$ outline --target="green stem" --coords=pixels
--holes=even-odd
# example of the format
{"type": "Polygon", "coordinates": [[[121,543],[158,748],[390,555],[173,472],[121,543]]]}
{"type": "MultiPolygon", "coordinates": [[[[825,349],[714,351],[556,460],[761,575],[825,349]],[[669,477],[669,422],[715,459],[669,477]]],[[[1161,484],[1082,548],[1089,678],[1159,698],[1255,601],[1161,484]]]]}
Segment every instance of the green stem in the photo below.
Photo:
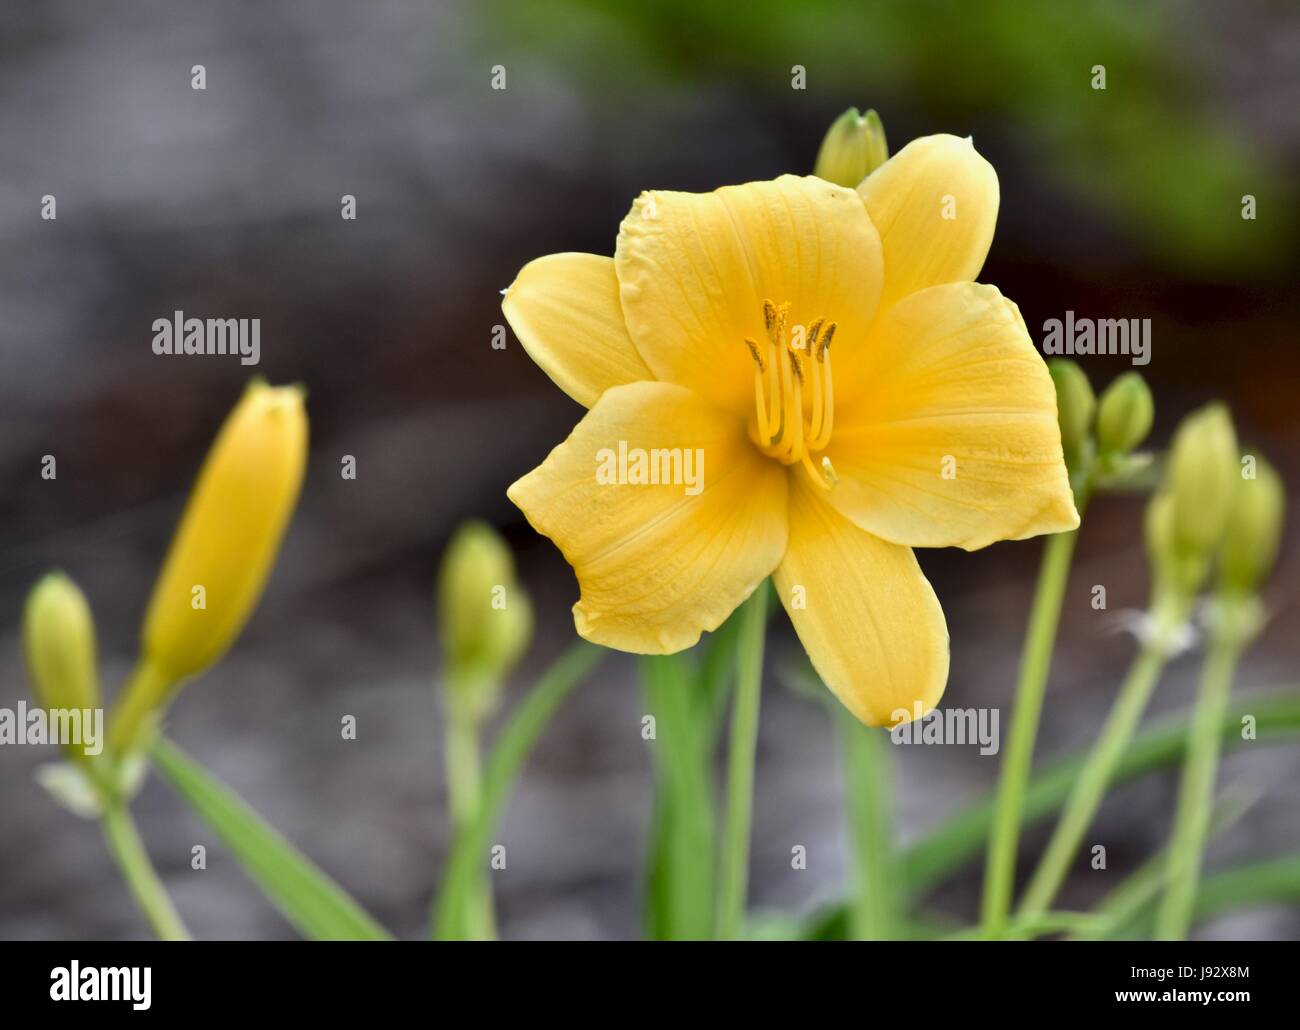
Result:
{"type": "MultiPolygon", "coordinates": [[[[481,807],[482,776],[478,718],[455,704],[448,704],[446,711],[445,764],[453,836],[460,836],[474,821],[481,807]]],[[[471,939],[486,940],[496,937],[490,884],[486,876],[480,874],[460,899],[463,933],[471,939]]]]}
{"type": "Polygon", "coordinates": [[[711,719],[713,700],[704,695],[689,663],[683,654],[643,657],[640,662],[648,711],[654,713],[656,732],[653,754],[655,767],[655,800],[645,886],[644,911],[646,936],[652,939],[707,939],[712,936],[716,911],[715,885],[716,867],[713,776],[714,733],[711,719]]]}
{"type": "Polygon", "coordinates": [[[432,934],[439,939],[451,939],[462,933],[459,906],[481,869],[490,839],[513,784],[534,743],[559,705],[586,676],[603,655],[603,650],[580,640],[570,647],[543,675],[518,706],[493,747],[483,776],[480,803],[475,816],[454,839],[432,918],[432,934]]]}
{"type": "Polygon", "coordinates": [[[145,746],[156,721],[156,715],[173,684],[169,679],[148,663],[141,661],[136,665],[111,714],[109,722],[108,749],[113,755],[119,758],[145,746]]]}
{"type": "Polygon", "coordinates": [[[850,937],[860,940],[888,940],[896,936],[898,887],[892,833],[892,794],[890,740],[887,730],[867,729],[845,711],[838,714],[843,742],[848,818],[854,873],[850,910],[850,937]]]}
{"type": "MultiPolygon", "coordinates": [[[[1077,935],[1077,939],[1112,939],[1124,933],[1151,905],[1167,882],[1170,866],[1170,846],[1167,845],[1125,878],[1119,885],[1103,897],[1092,909],[1097,921],[1086,935],[1077,935]]],[[[1232,825],[1252,807],[1258,797],[1228,797],[1214,808],[1207,831],[1207,837],[1220,833],[1232,825]]],[[[1216,732],[1222,737],[1221,727],[1216,727],[1216,732]]]]}
{"type": "Polygon", "coordinates": [[[986,863],[981,922],[986,936],[999,937],[1005,930],[1011,903],[1023,806],[1046,686],[1070,565],[1078,534],[1078,530],[1050,537],[1045,544],[1022,656],[1015,696],[1007,754],[1003,761],[986,863]]]}
{"type": "Polygon", "coordinates": [[[1202,855],[1208,834],[1220,748],[1221,728],[1242,647],[1240,641],[1231,637],[1217,637],[1212,640],[1203,670],[1199,696],[1190,729],[1168,858],[1168,884],[1155,922],[1155,938],[1161,940],[1182,940],[1191,924],[1202,855]]]}
{"type": "Polygon", "coordinates": [[[738,646],[736,685],[730,732],[725,822],[721,848],[722,859],[718,892],[717,936],[721,939],[737,939],[743,935],[751,823],[754,767],[758,728],[766,622],[767,585],[763,582],[753,593],[743,608],[738,646]]]}
{"type": "Polygon", "coordinates": [[[190,940],[189,935],[149,859],[127,807],[122,802],[112,801],[106,805],[101,816],[101,822],[108,845],[134,898],[159,938],[165,940],[190,940]]]}
{"type": "Polygon", "coordinates": [[[1128,672],[1099,735],[1084,761],[1056,827],[1017,911],[1020,916],[1034,916],[1050,906],[1066,877],[1082,840],[1098,809],[1117,766],[1132,738],[1169,656],[1169,639],[1182,626],[1186,613],[1186,602],[1180,600],[1173,604],[1158,606],[1153,615],[1155,626],[1128,672]]]}
{"type": "MultiPolygon", "coordinates": [[[[1096,922],[1096,917],[1089,913],[1061,912],[1045,912],[1029,917],[1017,917],[1006,924],[1006,934],[1020,939],[1068,933],[1082,934],[1090,930],[1096,922]]],[[[982,926],[974,926],[943,935],[942,940],[977,940],[986,939],[982,926]]]]}

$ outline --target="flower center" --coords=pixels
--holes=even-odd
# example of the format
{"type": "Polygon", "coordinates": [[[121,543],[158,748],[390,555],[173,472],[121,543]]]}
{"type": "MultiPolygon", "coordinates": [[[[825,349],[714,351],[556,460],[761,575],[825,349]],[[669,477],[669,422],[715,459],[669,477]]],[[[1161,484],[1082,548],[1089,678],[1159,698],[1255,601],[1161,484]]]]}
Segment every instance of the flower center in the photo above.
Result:
{"type": "Polygon", "coordinates": [[[777,306],[770,300],[763,301],[763,314],[767,338],[763,347],[748,337],[744,341],[755,361],[755,420],[751,423],[750,434],[761,451],[787,465],[803,462],[815,482],[829,490],[838,481],[828,456],[815,457],[829,444],[833,423],[833,395],[830,347],[837,325],[819,317],[809,326],[788,327],[789,302],[777,306]]]}

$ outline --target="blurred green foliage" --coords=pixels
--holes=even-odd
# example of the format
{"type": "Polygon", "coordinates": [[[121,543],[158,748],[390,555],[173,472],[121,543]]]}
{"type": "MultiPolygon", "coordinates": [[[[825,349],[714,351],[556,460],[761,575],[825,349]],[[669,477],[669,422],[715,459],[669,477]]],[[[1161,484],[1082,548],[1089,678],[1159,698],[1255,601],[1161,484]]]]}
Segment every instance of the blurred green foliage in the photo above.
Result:
{"type": "MultiPolygon", "coordinates": [[[[1226,279],[1281,273],[1296,238],[1298,197],[1292,180],[1265,149],[1228,121],[1208,69],[1199,66],[1189,41],[1215,31],[1195,20],[1211,13],[1196,5],[1044,0],[853,2],[846,0],[657,0],[648,3],[623,0],[496,0],[483,6],[484,30],[494,41],[574,77],[591,105],[631,112],[666,105],[677,94],[711,86],[742,92],[747,103],[779,110],[802,104],[821,125],[849,103],[876,106],[890,127],[900,107],[916,113],[920,131],[993,132],[1086,209],[1104,214],[1143,251],[1176,270],[1226,279]],[[799,63],[807,68],[808,92],[791,90],[791,67],[799,63]],[[1258,219],[1243,219],[1241,197],[1257,197],[1258,219]],[[1094,65],[1106,69],[1106,90],[1092,89],[1094,65]]],[[[1268,9],[1242,3],[1232,16],[1267,19],[1268,9]]]]}

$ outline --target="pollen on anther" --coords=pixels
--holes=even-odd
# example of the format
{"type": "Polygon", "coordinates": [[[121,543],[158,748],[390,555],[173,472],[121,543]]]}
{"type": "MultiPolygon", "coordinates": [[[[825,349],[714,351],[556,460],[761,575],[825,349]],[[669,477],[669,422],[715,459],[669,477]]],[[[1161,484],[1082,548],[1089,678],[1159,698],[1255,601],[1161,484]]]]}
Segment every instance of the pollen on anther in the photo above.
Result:
{"type": "Polygon", "coordinates": [[[837,323],[831,322],[826,328],[825,333],[817,350],[817,356],[819,361],[824,359],[825,354],[830,346],[837,327],[837,323]]]}
{"type": "Polygon", "coordinates": [[[744,341],[751,353],[760,373],[765,372],[765,365],[757,344],[751,338],[746,338],[744,341]]]}
{"type": "Polygon", "coordinates": [[[765,326],[766,331],[771,332],[776,320],[776,307],[771,300],[765,299],[763,303],[763,310],[765,326]]]}
{"type": "Polygon", "coordinates": [[[810,352],[815,352],[818,341],[818,337],[825,319],[817,318],[809,328],[808,335],[808,348],[810,352]]]}

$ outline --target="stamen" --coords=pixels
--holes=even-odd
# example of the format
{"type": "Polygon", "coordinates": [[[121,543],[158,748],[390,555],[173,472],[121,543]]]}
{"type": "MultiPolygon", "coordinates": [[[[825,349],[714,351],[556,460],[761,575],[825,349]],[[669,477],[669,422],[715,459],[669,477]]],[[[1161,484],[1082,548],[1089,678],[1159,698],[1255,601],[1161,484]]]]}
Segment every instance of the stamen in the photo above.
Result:
{"type": "Polygon", "coordinates": [[[820,373],[822,408],[820,413],[821,421],[814,424],[816,428],[810,446],[815,450],[824,449],[830,441],[833,425],[834,399],[831,361],[825,339],[817,365],[820,373]]]}
{"type": "Polygon", "coordinates": [[[802,462],[816,481],[829,488],[834,474],[827,462],[819,471],[815,455],[825,447],[830,437],[833,399],[828,351],[837,324],[819,317],[810,324],[806,343],[808,366],[801,352],[805,349],[787,338],[791,306],[789,302],[778,304],[765,298],[762,310],[764,326],[768,341],[765,348],[751,338],[744,338],[744,342],[754,360],[755,418],[752,434],[763,452],[789,466],[802,462]],[[805,420],[806,409],[811,417],[805,420]]]}

